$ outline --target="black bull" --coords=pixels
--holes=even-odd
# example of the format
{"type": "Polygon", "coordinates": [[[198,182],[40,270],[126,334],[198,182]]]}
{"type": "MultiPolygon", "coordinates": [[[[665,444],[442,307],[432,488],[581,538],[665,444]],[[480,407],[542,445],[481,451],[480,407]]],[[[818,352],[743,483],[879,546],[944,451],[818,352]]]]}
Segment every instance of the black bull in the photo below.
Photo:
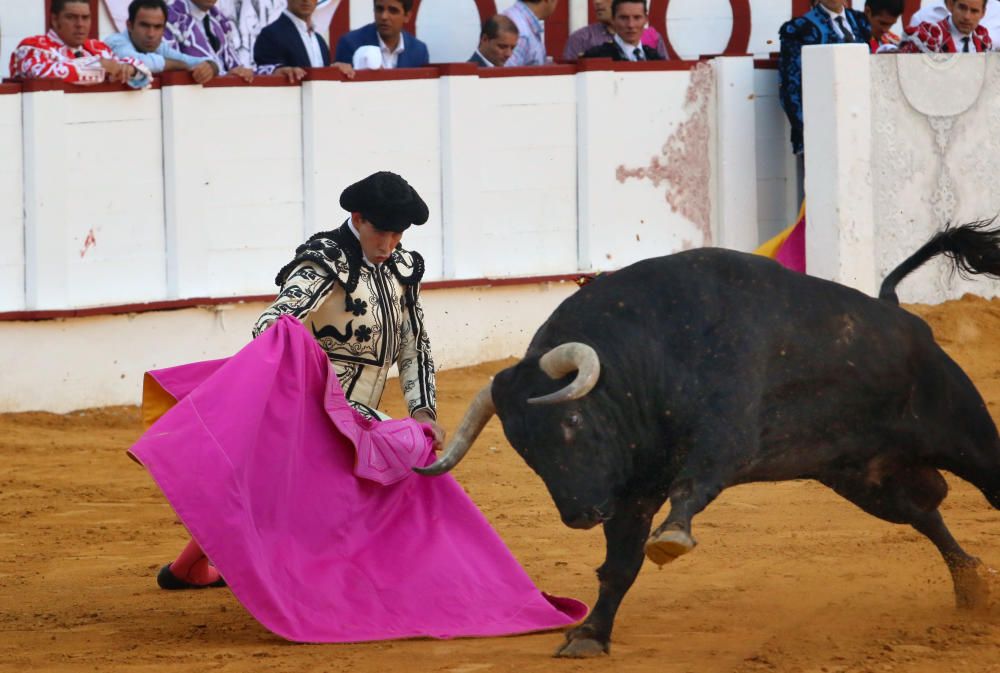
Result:
{"type": "Polygon", "coordinates": [[[690,521],[726,488],[737,484],[794,479],[816,479],[875,517],[915,528],[937,546],[950,570],[959,607],[980,607],[987,599],[986,569],[955,542],[937,509],[948,489],[939,469],[947,470],[977,486],[993,506],[1000,508],[1000,440],[983,400],[961,368],[938,346],[925,322],[899,307],[894,287],[908,273],[936,255],[945,253],[963,273],[1000,273],[1000,234],[979,223],[940,232],[887,277],[878,300],[838,284],[787,271],[771,260],[719,249],[701,249],[643,261],[594,281],[564,301],[536,333],[522,361],[503,371],[476,398],[444,455],[423,473],[440,474],[458,462],[495,411],[512,446],[544,481],[566,525],[585,529],[603,522],[607,545],[596,606],[583,624],[569,631],[558,655],[586,656],[608,652],[615,611],[640,570],[644,554],[661,565],[694,548],[690,521]],[[652,518],[668,498],[671,506],[667,519],[650,534],[652,518]]]}

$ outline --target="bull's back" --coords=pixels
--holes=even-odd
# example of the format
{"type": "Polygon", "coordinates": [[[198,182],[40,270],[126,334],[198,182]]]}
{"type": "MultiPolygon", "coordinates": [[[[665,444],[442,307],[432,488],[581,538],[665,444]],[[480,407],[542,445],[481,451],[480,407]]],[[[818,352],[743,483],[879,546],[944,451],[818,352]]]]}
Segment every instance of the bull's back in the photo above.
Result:
{"type": "Polygon", "coordinates": [[[822,442],[856,431],[859,424],[872,424],[873,432],[907,410],[916,376],[929,377],[960,390],[963,386],[948,369],[958,369],[935,343],[926,323],[901,309],[838,284],[793,272],[766,258],[718,249],[702,249],[642,261],[596,280],[566,300],[537,334],[531,349],[541,352],[564,341],[581,340],[595,347],[600,356],[606,385],[622,387],[624,397],[640,392],[662,406],[685,410],[695,417],[709,404],[714,411],[725,406],[727,399],[747,412],[744,421],[758,424],[763,441],[822,442]]]}

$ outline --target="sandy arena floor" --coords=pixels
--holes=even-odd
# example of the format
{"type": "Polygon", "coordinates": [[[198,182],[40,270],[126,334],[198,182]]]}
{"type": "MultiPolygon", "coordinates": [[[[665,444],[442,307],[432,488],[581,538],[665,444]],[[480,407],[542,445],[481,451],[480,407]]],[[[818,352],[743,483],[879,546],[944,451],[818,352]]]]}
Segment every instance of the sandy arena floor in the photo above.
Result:
{"type": "MultiPolygon", "coordinates": [[[[315,671],[582,672],[615,670],[666,673],[956,673],[1000,671],[1000,607],[986,616],[957,613],[946,568],[929,542],[907,528],[890,525],[865,515],[821,486],[805,482],[744,486],[726,492],[696,520],[697,550],[660,570],[648,562],[619,612],[611,657],[588,661],[554,660],[548,657],[562,637],[557,633],[482,640],[386,642],[360,645],[294,645],[260,628],[226,590],[168,593],[158,590],[153,576],[185,540],[185,533],[149,477],[123,453],[141,432],[136,408],[93,409],[64,416],[39,413],[0,416],[0,671],[269,671],[299,673],[315,671]]],[[[456,474],[542,589],[593,603],[597,592],[594,571],[604,556],[602,531],[573,531],[562,526],[541,482],[508,446],[495,418],[456,474]]],[[[1000,302],[969,298],[940,307],[915,309],[928,318],[943,345],[973,377],[997,418],[1000,390],[1000,302]]],[[[1000,517],[971,486],[950,478],[952,490],[942,509],[955,535],[968,550],[1000,568],[1000,517]]],[[[440,374],[441,408],[444,425],[453,428],[471,396],[503,362],[440,374]]],[[[396,416],[402,407],[395,396],[387,407],[396,416]]]]}

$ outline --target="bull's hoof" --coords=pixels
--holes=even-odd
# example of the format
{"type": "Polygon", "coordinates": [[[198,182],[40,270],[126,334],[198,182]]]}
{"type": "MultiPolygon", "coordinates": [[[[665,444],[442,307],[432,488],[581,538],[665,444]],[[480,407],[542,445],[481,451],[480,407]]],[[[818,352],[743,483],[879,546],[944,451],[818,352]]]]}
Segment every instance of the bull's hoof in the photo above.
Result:
{"type": "Polygon", "coordinates": [[[652,561],[661,566],[674,560],[678,557],[691,551],[697,544],[693,537],[681,530],[667,530],[648,540],[645,545],[645,555],[652,561]]]}
{"type": "Polygon", "coordinates": [[[554,657],[567,658],[592,658],[608,654],[608,646],[594,639],[588,638],[580,638],[569,640],[561,645],[555,653],[554,657]]]}
{"type": "Polygon", "coordinates": [[[995,570],[983,564],[979,563],[972,566],[957,568],[953,571],[953,578],[956,601],[956,605],[959,609],[979,611],[990,609],[991,590],[1000,580],[1000,574],[995,570]]]}

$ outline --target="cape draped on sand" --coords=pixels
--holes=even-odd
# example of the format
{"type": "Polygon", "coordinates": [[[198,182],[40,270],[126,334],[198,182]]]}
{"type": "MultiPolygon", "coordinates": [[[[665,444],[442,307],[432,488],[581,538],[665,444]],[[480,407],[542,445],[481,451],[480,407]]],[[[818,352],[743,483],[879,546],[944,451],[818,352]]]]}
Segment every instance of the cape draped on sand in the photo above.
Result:
{"type": "Polygon", "coordinates": [[[452,476],[421,477],[409,468],[433,462],[429,431],[411,419],[369,421],[350,408],[322,348],[297,320],[286,316],[231,358],[154,371],[147,374],[146,391],[177,402],[131,447],[130,454],[147,468],[189,531],[224,577],[236,597],[263,626],[286,639],[303,642],[349,642],[417,637],[497,636],[558,628],[581,620],[588,608],[576,600],[547,596],[538,589],[452,476]]]}

